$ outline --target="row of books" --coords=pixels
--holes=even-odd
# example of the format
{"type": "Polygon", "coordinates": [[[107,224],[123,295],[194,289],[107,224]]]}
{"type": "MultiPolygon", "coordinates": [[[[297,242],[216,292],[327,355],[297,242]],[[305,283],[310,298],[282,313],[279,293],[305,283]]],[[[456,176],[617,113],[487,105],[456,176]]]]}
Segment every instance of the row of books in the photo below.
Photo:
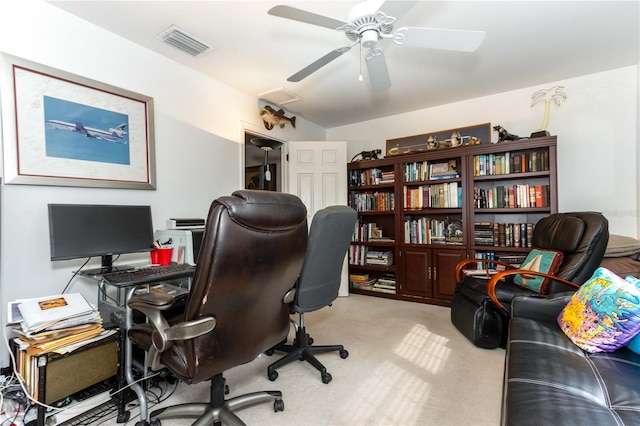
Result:
{"type": "Polygon", "coordinates": [[[509,223],[487,222],[476,222],[474,225],[474,241],[475,245],[488,246],[517,247],[532,247],[534,224],[530,223],[509,223]]]}
{"type": "Polygon", "coordinates": [[[463,238],[462,221],[458,219],[438,219],[423,217],[412,219],[406,219],[404,223],[404,242],[412,244],[454,244],[458,245],[463,244],[463,238]]]}
{"type": "Polygon", "coordinates": [[[8,323],[12,324],[13,332],[18,336],[12,339],[15,349],[15,364],[17,372],[23,377],[28,392],[37,400],[39,386],[38,357],[44,354],[52,353],[65,354],[88,344],[108,337],[116,332],[115,330],[105,330],[102,326],[103,321],[97,309],[86,301],[84,297],[78,293],[72,293],[29,299],[22,299],[9,303],[8,323]]]}
{"type": "Polygon", "coordinates": [[[384,274],[382,277],[372,278],[367,274],[350,274],[349,278],[351,287],[354,288],[380,292],[392,294],[396,294],[396,280],[394,274],[384,274]]]}
{"type": "Polygon", "coordinates": [[[377,168],[370,168],[372,169],[358,170],[349,170],[349,181],[351,186],[366,186],[384,184],[393,183],[395,179],[393,170],[387,171],[383,171],[377,168]]]}
{"type": "Polygon", "coordinates": [[[404,165],[404,180],[407,182],[413,182],[431,180],[452,179],[459,178],[459,175],[456,169],[457,167],[457,159],[453,159],[445,162],[434,163],[426,161],[420,162],[408,163],[404,165]]]}
{"type": "MultiPolygon", "coordinates": [[[[476,259],[495,260],[508,263],[517,268],[525,259],[527,255],[525,254],[497,254],[493,251],[487,251],[485,252],[476,252],[475,257],[476,259]]],[[[487,269],[495,271],[504,269],[504,267],[493,263],[482,261],[477,261],[476,264],[476,271],[483,271],[487,269]]]]}
{"type": "Polygon", "coordinates": [[[519,208],[542,207],[549,207],[550,203],[550,185],[543,185],[518,184],[510,186],[496,186],[491,188],[485,189],[477,187],[474,188],[474,200],[476,208],[519,208]]]}
{"type": "Polygon", "coordinates": [[[496,154],[482,154],[474,156],[474,176],[487,176],[517,173],[544,171],[549,171],[549,158],[547,150],[534,150],[525,152],[508,152],[496,154]]]}
{"type": "Polygon", "coordinates": [[[411,209],[440,208],[458,208],[462,207],[462,189],[458,182],[449,182],[440,184],[424,185],[416,187],[404,187],[405,209],[411,209]]]}
{"type": "Polygon", "coordinates": [[[395,197],[393,192],[368,192],[361,192],[357,193],[353,192],[349,194],[349,206],[359,212],[382,211],[393,211],[395,207],[395,197]]]}
{"type": "Polygon", "coordinates": [[[349,263],[353,265],[360,265],[383,266],[385,267],[393,265],[393,251],[382,251],[373,249],[369,247],[357,245],[351,245],[349,249],[349,263]]]}
{"type": "Polygon", "coordinates": [[[375,222],[363,222],[361,218],[358,218],[356,221],[352,241],[357,242],[367,242],[371,241],[384,242],[394,242],[394,239],[383,235],[382,227],[378,226],[375,222]]]}

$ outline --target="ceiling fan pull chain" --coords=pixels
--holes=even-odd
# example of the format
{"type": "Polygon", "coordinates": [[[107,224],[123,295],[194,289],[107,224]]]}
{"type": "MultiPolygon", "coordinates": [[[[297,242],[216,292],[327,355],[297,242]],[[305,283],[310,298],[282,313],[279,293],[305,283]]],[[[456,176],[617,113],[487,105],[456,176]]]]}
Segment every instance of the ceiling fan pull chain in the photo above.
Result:
{"type": "Polygon", "coordinates": [[[363,45],[359,44],[359,60],[360,72],[358,80],[361,81],[363,81],[362,70],[362,64],[363,60],[362,53],[362,46],[363,45]]]}

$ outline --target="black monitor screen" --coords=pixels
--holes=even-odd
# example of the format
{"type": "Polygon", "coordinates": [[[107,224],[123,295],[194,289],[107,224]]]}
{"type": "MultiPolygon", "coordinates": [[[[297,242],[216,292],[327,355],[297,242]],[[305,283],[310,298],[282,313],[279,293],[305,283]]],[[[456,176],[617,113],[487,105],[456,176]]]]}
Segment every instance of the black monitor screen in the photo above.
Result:
{"type": "Polygon", "coordinates": [[[51,257],[51,261],[98,256],[102,256],[102,268],[111,268],[111,255],[149,251],[153,248],[153,229],[150,206],[109,205],[48,204],[51,257]]]}

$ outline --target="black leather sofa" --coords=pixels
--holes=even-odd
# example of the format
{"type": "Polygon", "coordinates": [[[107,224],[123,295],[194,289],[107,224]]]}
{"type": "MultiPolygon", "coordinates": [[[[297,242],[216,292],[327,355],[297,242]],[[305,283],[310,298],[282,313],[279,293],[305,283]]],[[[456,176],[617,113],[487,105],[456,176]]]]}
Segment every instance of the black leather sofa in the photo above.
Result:
{"type": "Polygon", "coordinates": [[[516,297],[513,302],[505,364],[501,424],[506,425],[640,425],[640,356],[624,347],[614,352],[590,354],[580,349],[567,338],[557,324],[556,318],[569,300],[569,294],[546,299],[531,297],[516,297]]]}

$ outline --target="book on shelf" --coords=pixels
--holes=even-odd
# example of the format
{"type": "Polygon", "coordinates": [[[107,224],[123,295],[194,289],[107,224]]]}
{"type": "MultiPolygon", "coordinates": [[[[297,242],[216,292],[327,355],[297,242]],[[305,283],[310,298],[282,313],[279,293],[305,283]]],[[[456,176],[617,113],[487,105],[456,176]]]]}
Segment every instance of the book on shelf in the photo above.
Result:
{"type": "Polygon", "coordinates": [[[353,273],[349,274],[349,279],[353,281],[364,281],[369,280],[369,274],[367,273],[358,274],[356,273],[353,273]]]}
{"type": "Polygon", "coordinates": [[[384,251],[386,252],[381,251],[369,250],[366,255],[365,261],[367,265],[372,265],[391,266],[393,263],[393,253],[389,251],[384,251]]]}
{"type": "Polygon", "coordinates": [[[463,244],[463,235],[462,220],[446,220],[445,239],[445,244],[463,244]]]}
{"type": "Polygon", "coordinates": [[[377,282],[373,284],[373,287],[376,288],[386,289],[395,290],[396,288],[396,287],[395,283],[391,284],[384,283],[379,280],[377,282]]]}
{"type": "Polygon", "coordinates": [[[457,178],[460,176],[456,170],[457,166],[457,161],[454,159],[445,162],[433,163],[429,163],[429,171],[428,176],[430,180],[447,179],[457,178]]]}
{"type": "Polygon", "coordinates": [[[396,290],[394,289],[385,288],[377,287],[374,286],[370,289],[373,291],[384,293],[392,294],[396,294],[396,290]]]}

